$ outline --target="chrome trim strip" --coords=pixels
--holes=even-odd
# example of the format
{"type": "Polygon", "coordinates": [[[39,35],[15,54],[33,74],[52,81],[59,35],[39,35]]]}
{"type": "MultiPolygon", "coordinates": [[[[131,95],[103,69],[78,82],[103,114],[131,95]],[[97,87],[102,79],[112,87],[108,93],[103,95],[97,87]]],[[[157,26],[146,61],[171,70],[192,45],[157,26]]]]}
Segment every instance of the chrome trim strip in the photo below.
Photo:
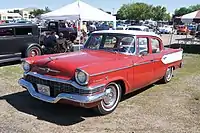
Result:
{"type": "Polygon", "coordinates": [[[49,68],[38,67],[38,69],[39,69],[48,73],[48,72],[59,73],[60,73],[60,71],[51,69],[49,68]]]}
{"type": "Polygon", "coordinates": [[[160,62],[162,60],[155,60],[152,62],[160,62]]]}
{"type": "Polygon", "coordinates": [[[154,61],[145,61],[147,62],[135,63],[134,66],[136,66],[143,65],[152,63],[154,61]]]}
{"type": "Polygon", "coordinates": [[[100,75],[113,72],[121,70],[126,69],[133,67],[133,65],[129,66],[119,68],[106,71],[98,73],[93,74],[89,75],[92,76],[90,77],[100,75]]]}
{"type": "Polygon", "coordinates": [[[42,94],[36,92],[34,86],[33,88],[32,84],[23,79],[20,79],[18,82],[20,85],[26,88],[27,88],[27,89],[31,96],[40,100],[51,103],[56,103],[61,100],[64,99],[62,100],[67,100],[80,103],[86,103],[84,104],[91,103],[92,103],[102,100],[105,95],[105,92],[100,93],[95,95],[89,96],[80,95],[76,94],[72,94],[62,93],[60,94],[55,98],[48,96],[46,96],[42,94]]]}
{"type": "Polygon", "coordinates": [[[76,83],[75,81],[69,80],[60,79],[47,76],[39,74],[35,72],[27,72],[29,73],[24,73],[25,77],[27,75],[29,75],[40,78],[41,79],[52,81],[56,82],[65,83],[71,85],[76,88],[84,90],[91,90],[102,87],[102,88],[105,87],[105,84],[97,85],[99,86],[90,87],[86,86],[82,86],[76,83]]]}
{"type": "Polygon", "coordinates": [[[4,57],[15,56],[21,56],[23,54],[19,53],[15,53],[13,54],[4,54],[0,55],[0,57],[4,57]]]}
{"type": "Polygon", "coordinates": [[[20,60],[22,58],[20,57],[16,57],[14,58],[2,59],[0,59],[0,63],[8,62],[20,60]]]}

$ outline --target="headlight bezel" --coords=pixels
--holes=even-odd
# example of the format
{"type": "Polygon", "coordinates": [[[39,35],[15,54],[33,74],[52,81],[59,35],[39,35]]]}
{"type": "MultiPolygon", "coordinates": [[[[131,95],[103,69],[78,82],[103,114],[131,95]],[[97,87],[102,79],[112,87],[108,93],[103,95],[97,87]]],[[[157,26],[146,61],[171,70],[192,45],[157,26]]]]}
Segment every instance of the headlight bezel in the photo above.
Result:
{"type": "Polygon", "coordinates": [[[75,79],[78,84],[84,86],[82,85],[87,85],[89,82],[89,74],[83,70],[79,69],[76,69],[75,74],[75,79]],[[80,73],[84,74],[86,79],[85,80],[84,82],[81,82],[79,76],[80,73]]]}
{"type": "Polygon", "coordinates": [[[26,74],[28,72],[31,70],[31,64],[29,62],[25,61],[23,61],[22,64],[22,68],[26,74]]]}

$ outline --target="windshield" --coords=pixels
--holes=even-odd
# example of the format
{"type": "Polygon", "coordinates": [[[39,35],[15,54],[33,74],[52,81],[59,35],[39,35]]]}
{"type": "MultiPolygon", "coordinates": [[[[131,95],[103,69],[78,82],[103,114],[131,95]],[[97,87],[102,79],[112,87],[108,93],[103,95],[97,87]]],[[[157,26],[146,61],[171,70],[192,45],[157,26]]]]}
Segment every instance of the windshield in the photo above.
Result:
{"type": "Polygon", "coordinates": [[[126,54],[135,54],[135,40],[133,36],[131,35],[122,34],[118,34],[114,33],[115,34],[92,34],[86,42],[84,46],[84,48],[88,49],[97,50],[102,50],[114,52],[118,52],[126,54]]]}

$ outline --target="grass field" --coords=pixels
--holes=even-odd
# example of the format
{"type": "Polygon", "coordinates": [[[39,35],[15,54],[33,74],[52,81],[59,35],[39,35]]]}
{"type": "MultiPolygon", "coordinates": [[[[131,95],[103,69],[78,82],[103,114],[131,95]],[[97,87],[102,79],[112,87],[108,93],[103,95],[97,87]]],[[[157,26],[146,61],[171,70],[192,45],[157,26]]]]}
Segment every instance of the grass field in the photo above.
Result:
{"type": "Polygon", "coordinates": [[[39,101],[33,98],[22,88],[18,85],[17,81],[22,75],[22,71],[19,65],[0,67],[0,121],[0,132],[3,133],[9,132],[32,133],[38,132],[49,133],[57,133],[61,132],[72,133],[78,132],[101,133],[105,132],[114,133],[114,132],[119,133],[123,132],[128,133],[200,133],[200,55],[190,54],[184,54],[184,66],[175,72],[175,76],[171,82],[167,84],[156,84],[133,93],[125,97],[118,107],[113,113],[106,116],[96,116],[91,110],[74,107],[67,105],[50,104],[39,101]]]}

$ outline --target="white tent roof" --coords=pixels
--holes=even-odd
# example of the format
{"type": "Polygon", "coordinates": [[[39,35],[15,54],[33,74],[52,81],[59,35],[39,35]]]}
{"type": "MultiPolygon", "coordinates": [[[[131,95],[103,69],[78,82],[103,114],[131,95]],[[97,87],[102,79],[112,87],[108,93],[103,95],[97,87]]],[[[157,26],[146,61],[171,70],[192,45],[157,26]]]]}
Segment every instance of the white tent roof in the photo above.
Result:
{"type": "Polygon", "coordinates": [[[41,15],[41,18],[46,19],[66,20],[79,20],[79,19],[83,21],[116,21],[116,17],[109,14],[105,12],[91,6],[79,0],[71,4],[65,6],[61,8],[48,13],[44,14],[41,15]]]}
{"type": "Polygon", "coordinates": [[[188,23],[192,22],[196,20],[200,20],[200,10],[198,10],[193,12],[192,12],[188,14],[186,14],[180,17],[176,17],[179,18],[180,18],[182,22],[187,23],[188,23]]]}

